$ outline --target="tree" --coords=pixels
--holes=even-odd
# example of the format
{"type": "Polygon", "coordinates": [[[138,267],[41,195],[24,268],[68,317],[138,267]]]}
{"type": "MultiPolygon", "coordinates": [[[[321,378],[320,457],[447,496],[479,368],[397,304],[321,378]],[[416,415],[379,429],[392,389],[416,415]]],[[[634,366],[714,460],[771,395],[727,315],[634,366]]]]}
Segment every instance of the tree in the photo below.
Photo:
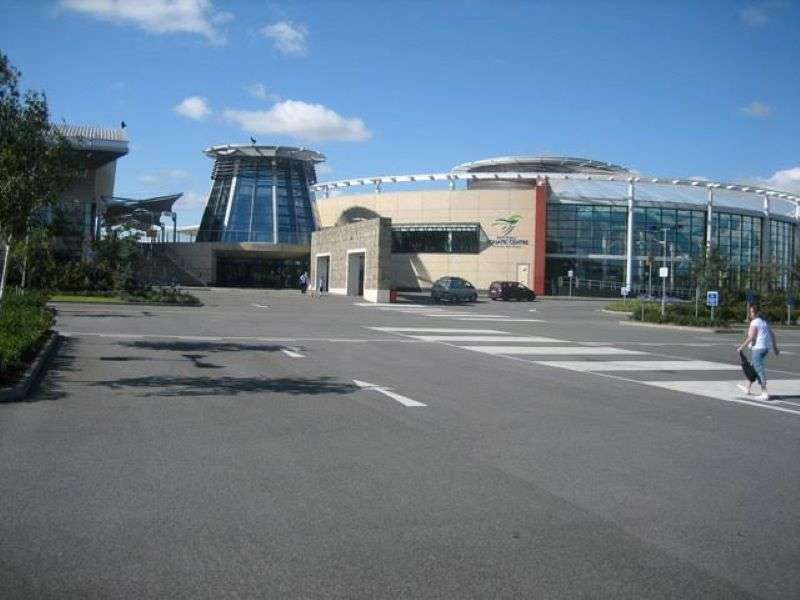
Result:
{"type": "Polygon", "coordinates": [[[5,248],[0,278],[0,299],[4,292],[11,242],[25,237],[32,217],[36,211],[50,203],[73,182],[77,174],[77,153],[64,136],[50,123],[46,98],[43,93],[29,90],[23,94],[19,91],[20,72],[12,66],[6,55],[0,52],[0,244],[5,248]]]}

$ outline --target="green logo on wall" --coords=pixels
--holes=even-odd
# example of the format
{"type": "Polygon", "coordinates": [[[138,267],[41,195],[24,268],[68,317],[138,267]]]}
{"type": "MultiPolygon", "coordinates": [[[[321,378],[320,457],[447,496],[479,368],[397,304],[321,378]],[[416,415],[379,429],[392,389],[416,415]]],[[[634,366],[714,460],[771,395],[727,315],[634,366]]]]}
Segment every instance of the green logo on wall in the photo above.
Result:
{"type": "Polygon", "coordinates": [[[516,213],[507,217],[496,219],[493,224],[495,228],[499,229],[502,236],[507,236],[514,230],[517,224],[521,221],[522,217],[516,213]]]}

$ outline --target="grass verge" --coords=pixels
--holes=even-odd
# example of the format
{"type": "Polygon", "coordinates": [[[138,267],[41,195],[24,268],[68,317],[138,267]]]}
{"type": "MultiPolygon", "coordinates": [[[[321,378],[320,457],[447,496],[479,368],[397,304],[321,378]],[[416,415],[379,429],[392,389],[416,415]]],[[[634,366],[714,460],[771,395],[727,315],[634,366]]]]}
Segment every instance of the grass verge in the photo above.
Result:
{"type": "Polygon", "coordinates": [[[118,296],[79,295],[77,294],[55,294],[49,299],[54,302],[71,302],[94,303],[114,303],[125,302],[122,298],[118,296]]]}
{"type": "Polygon", "coordinates": [[[90,293],[56,293],[49,299],[54,302],[94,303],[101,304],[119,303],[134,304],[138,303],[179,305],[188,306],[200,306],[201,302],[193,294],[170,288],[157,289],[153,288],[129,293],[125,292],[120,293],[112,292],[90,293]]]}
{"type": "Polygon", "coordinates": [[[44,342],[54,320],[53,312],[46,307],[47,295],[40,293],[15,294],[7,292],[0,305],[0,386],[10,385],[23,373],[26,366],[35,358],[36,354],[44,342]]]}

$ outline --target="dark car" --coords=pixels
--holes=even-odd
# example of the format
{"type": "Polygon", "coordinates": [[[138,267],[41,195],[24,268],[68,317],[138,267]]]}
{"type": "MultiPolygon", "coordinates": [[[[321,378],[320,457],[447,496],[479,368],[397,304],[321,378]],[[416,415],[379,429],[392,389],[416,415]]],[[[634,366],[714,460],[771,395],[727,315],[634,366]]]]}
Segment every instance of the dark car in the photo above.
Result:
{"type": "Polygon", "coordinates": [[[493,300],[522,300],[531,301],[535,300],[536,296],[534,292],[526,286],[516,281],[496,281],[491,283],[489,290],[489,297],[493,300]]]}
{"type": "Polygon", "coordinates": [[[431,289],[431,297],[434,302],[438,302],[443,300],[452,301],[466,301],[473,302],[477,301],[477,291],[471,283],[459,277],[444,277],[437,280],[433,285],[431,289]]]}

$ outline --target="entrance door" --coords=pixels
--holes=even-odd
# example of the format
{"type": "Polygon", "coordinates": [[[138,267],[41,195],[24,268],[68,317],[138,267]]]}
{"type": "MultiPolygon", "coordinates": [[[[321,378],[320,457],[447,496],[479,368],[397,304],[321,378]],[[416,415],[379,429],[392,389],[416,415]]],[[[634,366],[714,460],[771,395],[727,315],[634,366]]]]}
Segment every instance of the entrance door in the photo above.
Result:
{"type": "Polygon", "coordinates": [[[365,254],[362,252],[348,253],[347,284],[347,294],[351,296],[363,296],[364,292],[364,284],[365,254]]]}
{"type": "Polygon", "coordinates": [[[530,287],[530,276],[529,278],[530,265],[526,264],[517,264],[517,281],[522,284],[526,286],[530,287]]]}
{"type": "Polygon", "coordinates": [[[320,292],[327,292],[330,284],[329,277],[329,256],[318,256],[317,259],[315,276],[316,278],[315,285],[315,289],[320,292]]]}

